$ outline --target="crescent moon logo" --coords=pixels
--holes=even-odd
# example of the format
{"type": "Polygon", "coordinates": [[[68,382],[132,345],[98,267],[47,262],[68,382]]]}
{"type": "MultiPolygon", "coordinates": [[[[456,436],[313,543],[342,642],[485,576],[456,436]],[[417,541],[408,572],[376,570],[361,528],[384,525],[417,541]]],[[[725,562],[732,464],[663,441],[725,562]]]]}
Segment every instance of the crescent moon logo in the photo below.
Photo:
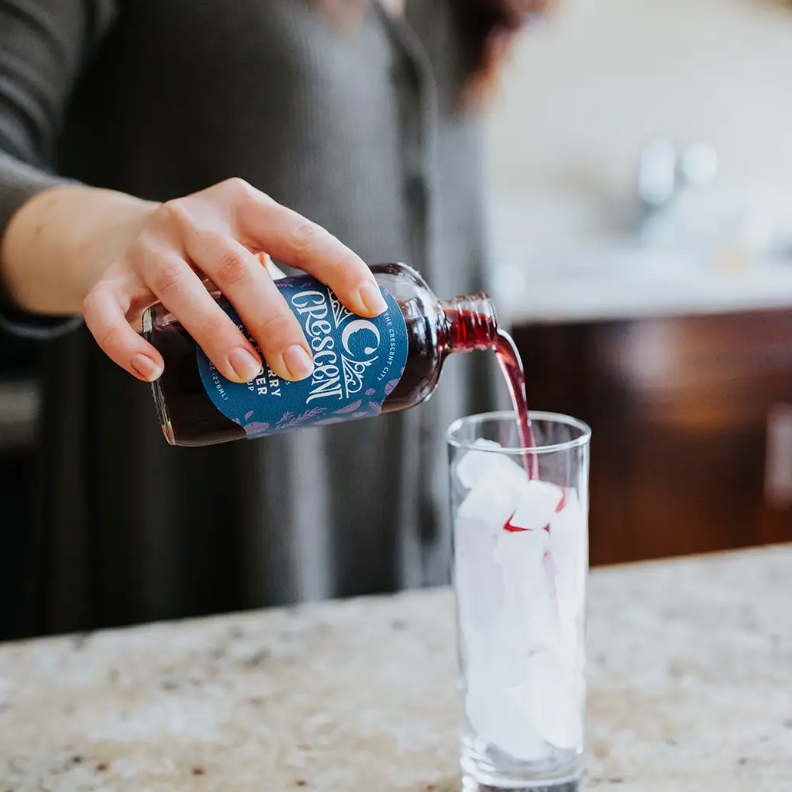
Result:
{"type": "Polygon", "coordinates": [[[366,346],[364,350],[366,355],[370,355],[377,351],[381,339],[379,330],[372,322],[365,320],[354,320],[345,327],[342,334],[342,343],[344,348],[350,355],[353,354],[349,346],[349,342],[351,338],[356,332],[363,331],[367,331],[373,333],[376,339],[376,346],[366,346]]]}

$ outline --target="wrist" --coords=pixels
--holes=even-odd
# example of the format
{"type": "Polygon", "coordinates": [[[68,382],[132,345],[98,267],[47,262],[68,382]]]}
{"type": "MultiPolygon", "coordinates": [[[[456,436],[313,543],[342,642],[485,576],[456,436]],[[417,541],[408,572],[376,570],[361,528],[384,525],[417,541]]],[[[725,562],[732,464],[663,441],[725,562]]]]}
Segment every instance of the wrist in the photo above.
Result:
{"type": "Polygon", "coordinates": [[[79,313],[84,298],[114,260],[119,257],[139,233],[159,205],[117,192],[74,185],[65,185],[41,192],[24,204],[11,219],[0,247],[0,265],[7,292],[20,308],[33,312],[47,314],[79,313]]]}
{"type": "Polygon", "coordinates": [[[102,190],[101,207],[97,206],[94,220],[76,229],[75,234],[70,243],[71,256],[76,262],[74,282],[74,297],[80,305],[92,288],[104,275],[108,267],[121,256],[140,233],[160,206],[157,202],[145,201],[125,194],[102,190]]]}

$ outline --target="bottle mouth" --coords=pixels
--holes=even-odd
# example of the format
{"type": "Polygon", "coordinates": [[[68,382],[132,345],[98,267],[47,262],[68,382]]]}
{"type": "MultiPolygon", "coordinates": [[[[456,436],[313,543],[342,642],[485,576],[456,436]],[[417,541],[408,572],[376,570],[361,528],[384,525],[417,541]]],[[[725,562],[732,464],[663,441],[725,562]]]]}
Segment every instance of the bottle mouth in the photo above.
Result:
{"type": "Polygon", "coordinates": [[[476,294],[460,296],[440,302],[446,320],[448,345],[451,351],[483,350],[491,348],[497,336],[498,330],[498,320],[494,305],[488,294],[481,292],[476,294]]]}

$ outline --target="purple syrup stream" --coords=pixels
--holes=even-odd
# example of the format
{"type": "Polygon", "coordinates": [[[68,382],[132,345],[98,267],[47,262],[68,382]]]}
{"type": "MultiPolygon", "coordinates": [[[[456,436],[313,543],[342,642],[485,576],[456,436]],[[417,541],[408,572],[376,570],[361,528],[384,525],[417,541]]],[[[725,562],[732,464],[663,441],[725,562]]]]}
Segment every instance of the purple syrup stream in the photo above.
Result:
{"type": "MultiPolygon", "coordinates": [[[[494,345],[495,354],[507,384],[518,420],[518,426],[521,448],[526,449],[535,448],[536,444],[529,416],[527,400],[524,370],[518,350],[513,340],[507,332],[498,329],[497,339],[494,345]]],[[[523,463],[530,479],[539,479],[538,466],[538,459],[535,454],[523,453],[523,463]]]]}

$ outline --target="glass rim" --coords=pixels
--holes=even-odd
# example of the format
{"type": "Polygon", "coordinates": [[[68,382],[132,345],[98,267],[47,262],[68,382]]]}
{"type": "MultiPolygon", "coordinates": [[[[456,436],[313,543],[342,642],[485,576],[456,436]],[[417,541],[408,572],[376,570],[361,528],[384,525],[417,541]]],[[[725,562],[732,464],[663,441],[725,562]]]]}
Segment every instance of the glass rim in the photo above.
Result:
{"type": "Polygon", "coordinates": [[[475,445],[476,440],[464,441],[457,436],[461,428],[473,424],[479,425],[489,421],[505,421],[516,422],[517,416],[515,412],[505,410],[465,416],[453,422],[446,431],[446,440],[449,445],[462,450],[474,450],[496,454],[519,455],[531,454],[535,456],[582,447],[590,441],[591,429],[585,422],[565,414],[543,411],[529,411],[529,420],[534,421],[544,421],[557,423],[578,429],[581,433],[579,437],[560,443],[538,446],[531,448],[512,447],[488,448],[475,445]]]}

